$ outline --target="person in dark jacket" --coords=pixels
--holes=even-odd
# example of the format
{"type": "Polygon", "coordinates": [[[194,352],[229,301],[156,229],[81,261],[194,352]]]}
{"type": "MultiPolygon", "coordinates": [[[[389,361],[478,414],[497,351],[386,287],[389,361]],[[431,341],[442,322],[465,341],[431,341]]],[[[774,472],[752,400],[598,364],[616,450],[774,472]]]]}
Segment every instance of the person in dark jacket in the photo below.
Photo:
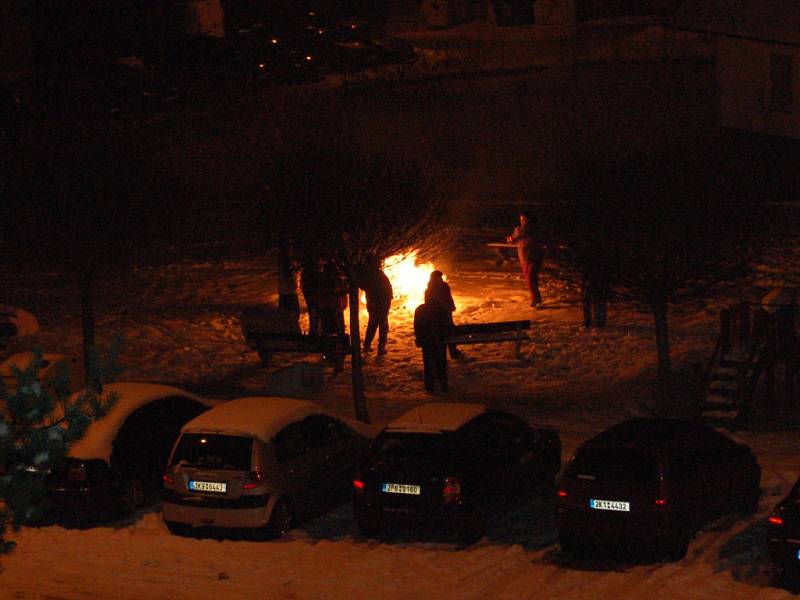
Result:
{"type": "Polygon", "coordinates": [[[302,265],[300,276],[300,286],[305,301],[309,322],[308,335],[318,335],[320,331],[320,318],[318,304],[319,289],[321,276],[321,266],[319,262],[307,262],[302,265]]]}
{"type": "Polygon", "coordinates": [[[393,295],[393,289],[390,280],[380,267],[379,263],[375,261],[365,266],[359,274],[359,287],[364,290],[366,298],[366,304],[369,317],[364,339],[363,352],[371,352],[371,345],[377,330],[378,334],[378,355],[385,355],[389,329],[388,317],[393,295]]]}
{"type": "MultiPolygon", "coordinates": [[[[346,281],[340,269],[333,262],[326,262],[320,274],[317,302],[320,320],[321,336],[338,336],[343,339],[346,334],[345,328],[344,311],[348,303],[348,297],[346,281]]],[[[344,353],[338,350],[328,357],[334,364],[335,371],[342,371],[344,360],[344,353]]]]}
{"type": "Polygon", "coordinates": [[[584,327],[588,328],[591,327],[594,320],[594,325],[598,327],[602,327],[606,325],[607,311],[607,305],[610,293],[608,282],[608,278],[603,269],[598,267],[591,270],[585,269],[582,274],[581,288],[582,286],[583,318],[584,327]]]}
{"type": "Polygon", "coordinates": [[[432,302],[425,302],[417,307],[414,316],[414,324],[415,344],[422,349],[425,390],[431,393],[435,393],[435,386],[438,382],[439,387],[442,392],[449,392],[447,368],[447,354],[445,346],[445,340],[451,329],[451,321],[448,311],[439,304],[432,302]]]}
{"type": "MultiPolygon", "coordinates": [[[[426,303],[432,303],[438,305],[444,310],[448,317],[450,331],[454,328],[453,313],[456,309],[449,284],[445,282],[441,271],[436,270],[431,273],[428,284],[425,291],[424,298],[426,303]]],[[[455,359],[460,358],[462,354],[457,348],[455,344],[451,344],[448,346],[450,358],[455,359]]]]}
{"type": "Polygon", "coordinates": [[[521,213],[519,217],[520,223],[507,238],[507,243],[516,243],[521,270],[523,277],[526,281],[530,294],[532,307],[542,304],[542,298],[539,288],[539,273],[543,264],[544,246],[535,229],[535,223],[527,213],[521,213]]]}

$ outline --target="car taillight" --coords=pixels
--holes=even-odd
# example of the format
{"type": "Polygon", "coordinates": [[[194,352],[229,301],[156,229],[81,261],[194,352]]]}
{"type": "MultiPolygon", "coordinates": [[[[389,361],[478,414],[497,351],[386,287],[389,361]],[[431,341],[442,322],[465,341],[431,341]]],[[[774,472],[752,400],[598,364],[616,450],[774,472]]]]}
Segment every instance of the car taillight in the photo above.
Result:
{"type": "Polygon", "coordinates": [[[664,497],[660,497],[655,499],[654,504],[657,506],[662,507],[667,505],[667,501],[664,497]]]}
{"type": "Polygon", "coordinates": [[[76,462],[70,465],[68,470],[67,475],[68,480],[73,481],[86,481],[87,476],[85,466],[83,462],[76,462]]]}
{"type": "Polygon", "coordinates": [[[557,492],[558,497],[563,498],[569,497],[567,496],[569,495],[566,489],[559,489],[557,492]]]}
{"type": "Polygon", "coordinates": [[[780,526],[784,525],[784,521],[782,517],[776,515],[772,515],[768,517],[768,521],[771,525],[780,526]]]}
{"type": "Polygon", "coordinates": [[[447,477],[443,489],[443,497],[444,503],[460,502],[462,498],[462,489],[460,480],[455,477],[447,477]]]}
{"type": "Polygon", "coordinates": [[[365,488],[365,485],[362,479],[354,479],[353,482],[353,486],[355,491],[359,492],[363,492],[365,488]]]}
{"type": "Polygon", "coordinates": [[[164,484],[171,485],[175,482],[172,476],[168,473],[164,473],[162,478],[164,483],[164,484]]]}
{"type": "Polygon", "coordinates": [[[247,476],[243,485],[243,489],[248,490],[256,488],[263,484],[265,480],[265,476],[263,472],[259,471],[251,471],[247,476]]]}

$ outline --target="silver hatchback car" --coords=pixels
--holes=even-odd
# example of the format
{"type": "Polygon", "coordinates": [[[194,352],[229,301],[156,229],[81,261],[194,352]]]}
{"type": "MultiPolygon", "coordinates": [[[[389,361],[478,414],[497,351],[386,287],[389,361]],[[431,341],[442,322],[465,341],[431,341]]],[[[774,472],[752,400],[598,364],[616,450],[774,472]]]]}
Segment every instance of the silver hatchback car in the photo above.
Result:
{"type": "Polygon", "coordinates": [[[298,399],[275,397],[248,397],[229,401],[186,423],[172,451],[164,474],[163,519],[170,531],[179,534],[189,533],[194,527],[244,528],[280,537],[304,518],[346,501],[358,458],[378,431],[374,427],[335,416],[316,404],[298,399]]]}

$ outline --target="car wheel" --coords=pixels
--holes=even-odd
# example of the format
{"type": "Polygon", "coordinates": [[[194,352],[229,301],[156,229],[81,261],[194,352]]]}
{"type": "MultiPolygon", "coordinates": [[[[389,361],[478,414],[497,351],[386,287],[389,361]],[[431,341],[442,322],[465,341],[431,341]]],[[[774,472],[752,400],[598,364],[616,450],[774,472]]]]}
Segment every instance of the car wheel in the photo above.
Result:
{"type": "Polygon", "coordinates": [[[575,559],[581,559],[587,555],[587,549],[579,543],[578,539],[574,535],[563,533],[559,533],[559,543],[563,552],[571,557],[575,559]]]}
{"type": "Polygon", "coordinates": [[[667,558],[671,561],[678,561],[683,559],[687,552],[691,535],[685,531],[680,531],[667,539],[664,544],[664,552],[667,558]]]}
{"type": "Polygon", "coordinates": [[[357,527],[361,535],[367,538],[377,538],[380,534],[382,527],[380,520],[375,516],[361,516],[356,518],[357,527]]]}
{"type": "Polygon", "coordinates": [[[290,531],[294,526],[294,511],[292,503],[289,499],[284,498],[278,501],[273,508],[270,518],[268,528],[271,535],[276,538],[280,538],[290,531]]]}
{"type": "Polygon", "coordinates": [[[191,532],[192,526],[187,524],[175,522],[174,521],[164,520],[164,522],[167,528],[172,534],[180,536],[187,536],[191,532]]]}
{"type": "Polygon", "coordinates": [[[459,525],[457,534],[459,543],[462,545],[469,546],[479,541],[485,535],[486,526],[484,517],[476,511],[472,511],[467,514],[459,525]]]}
{"type": "Polygon", "coordinates": [[[753,515],[758,511],[761,493],[759,486],[755,485],[743,493],[739,508],[739,512],[745,515],[753,515]]]}
{"type": "Polygon", "coordinates": [[[120,500],[120,508],[127,514],[131,513],[141,508],[145,505],[146,496],[145,487],[143,481],[137,477],[133,476],[122,481],[121,485],[120,500]]]}

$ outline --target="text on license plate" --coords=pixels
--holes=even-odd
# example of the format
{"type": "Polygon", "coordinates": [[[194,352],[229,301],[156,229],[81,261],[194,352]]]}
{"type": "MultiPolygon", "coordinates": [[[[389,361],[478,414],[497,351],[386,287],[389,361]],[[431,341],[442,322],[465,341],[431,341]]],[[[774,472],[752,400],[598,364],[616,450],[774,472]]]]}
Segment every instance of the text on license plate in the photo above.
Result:
{"type": "Polygon", "coordinates": [[[416,495],[420,495],[421,491],[420,486],[416,485],[389,483],[382,483],[382,492],[387,493],[405,494],[416,495]]]}
{"type": "Polygon", "coordinates": [[[592,509],[616,511],[630,512],[630,503],[628,502],[612,500],[590,499],[589,504],[592,509]]]}
{"type": "Polygon", "coordinates": [[[211,482],[190,480],[188,486],[190,490],[198,491],[215,492],[226,493],[226,482],[211,482]]]}

